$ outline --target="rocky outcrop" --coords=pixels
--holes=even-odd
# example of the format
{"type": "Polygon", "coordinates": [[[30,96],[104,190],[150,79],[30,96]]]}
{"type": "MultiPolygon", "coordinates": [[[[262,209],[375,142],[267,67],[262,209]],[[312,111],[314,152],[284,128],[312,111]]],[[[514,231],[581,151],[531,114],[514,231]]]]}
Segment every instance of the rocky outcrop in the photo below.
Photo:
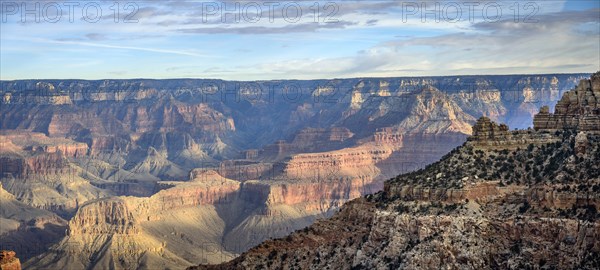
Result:
{"type": "Polygon", "coordinates": [[[373,139],[376,144],[401,144],[403,139],[404,134],[401,131],[392,129],[393,128],[383,128],[379,130],[373,135],[373,139]]]}
{"type": "Polygon", "coordinates": [[[21,266],[19,258],[16,257],[16,253],[13,251],[9,251],[3,250],[1,251],[0,252],[0,269],[5,270],[21,270],[21,266]]]}
{"type": "Polygon", "coordinates": [[[572,129],[584,131],[600,131],[600,72],[593,75],[591,79],[581,80],[578,86],[574,89],[566,93],[556,105],[554,114],[549,113],[549,109],[546,107],[541,108],[540,113],[535,116],[534,121],[534,128],[537,130],[551,130],[572,129]]]}
{"type": "Polygon", "coordinates": [[[60,174],[68,172],[68,163],[61,153],[54,153],[50,154],[41,154],[30,157],[2,157],[0,158],[5,164],[0,172],[6,176],[10,175],[16,178],[26,178],[32,175],[40,174],[41,175],[60,174]]]}
{"type": "Polygon", "coordinates": [[[56,212],[61,215],[72,215],[79,205],[87,200],[105,196],[111,193],[94,187],[90,182],[82,178],[82,171],[89,169],[76,162],[87,156],[88,148],[86,144],[75,142],[69,139],[59,138],[51,138],[41,133],[20,130],[16,131],[3,131],[0,135],[0,143],[9,147],[0,147],[0,179],[9,192],[15,194],[17,199],[32,206],[56,212]]]}
{"type": "Polygon", "coordinates": [[[332,149],[338,149],[347,141],[351,139],[354,135],[348,128],[342,127],[333,127],[329,129],[319,128],[307,128],[300,131],[295,136],[291,143],[296,152],[320,152],[332,149]]]}
{"type": "Polygon", "coordinates": [[[223,250],[210,250],[220,244],[225,224],[216,209],[232,204],[240,187],[239,182],[224,178],[213,171],[195,172],[193,178],[186,182],[160,182],[163,188],[151,197],[144,198],[128,197],[112,197],[90,201],[81,206],[69,223],[67,236],[50,248],[51,252],[47,252],[26,262],[26,266],[32,268],[48,267],[53,268],[79,269],[84,266],[90,269],[105,269],[109,268],[128,269],[160,264],[162,268],[176,269],[191,265],[188,260],[198,260],[205,257],[212,263],[232,258],[231,253],[223,250]],[[211,256],[191,255],[186,251],[191,249],[218,253],[211,256]]]}
{"type": "Polygon", "coordinates": [[[497,183],[491,182],[493,183],[474,183],[463,188],[434,188],[408,185],[404,186],[398,185],[385,185],[384,191],[391,196],[397,196],[402,199],[412,201],[425,201],[429,202],[436,201],[450,203],[457,203],[465,200],[485,201],[493,199],[503,194],[502,189],[498,187],[497,183]]]}
{"type": "MultiPolygon", "coordinates": [[[[280,175],[284,166],[283,162],[272,163],[243,160],[228,160],[220,163],[218,168],[213,168],[218,171],[218,174],[230,179],[241,181],[274,179],[278,175],[280,175]]],[[[192,170],[192,174],[203,171],[203,169],[192,170]]]]}
{"type": "Polygon", "coordinates": [[[384,191],[391,197],[395,197],[401,200],[410,201],[437,202],[452,204],[460,203],[465,201],[474,201],[482,204],[501,200],[517,202],[521,202],[526,201],[528,204],[537,206],[541,208],[545,207],[555,209],[568,209],[586,206],[592,206],[600,209],[600,194],[590,194],[586,192],[569,192],[563,191],[555,186],[530,188],[530,189],[520,186],[502,186],[496,181],[488,181],[468,184],[461,188],[437,188],[425,187],[417,185],[385,185],[384,191]]]}
{"type": "Polygon", "coordinates": [[[520,131],[510,131],[508,126],[504,124],[499,125],[486,117],[481,117],[473,127],[473,135],[467,139],[474,147],[491,149],[496,148],[501,149],[526,147],[530,144],[545,144],[555,142],[559,139],[550,134],[544,133],[535,133],[531,131],[522,130],[520,131]]]}
{"type": "Polygon", "coordinates": [[[68,139],[60,138],[51,138],[42,133],[35,132],[31,132],[24,130],[2,130],[0,133],[0,140],[3,146],[7,144],[15,146],[14,148],[3,147],[0,149],[0,153],[5,153],[9,152],[16,153],[21,153],[25,151],[30,152],[51,154],[60,152],[64,156],[70,158],[75,158],[85,156],[88,151],[88,146],[84,143],[76,142],[68,139]]]}
{"type": "Polygon", "coordinates": [[[134,234],[139,231],[135,228],[135,220],[126,202],[119,199],[108,199],[88,204],[81,207],[75,216],[69,222],[69,235],[82,234],[134,234]]]}
{"type": "Polygon", "coordinates": [[[579,132],[575,138],[575,153],[578,155],[585,155],[586,151],[590,147],[590,143],[585,132],[581,131],[582,132],[579,132]]]}
{"type": "Polygon", "coordinates": [[[367,182],[363,179],[358,178],[339,181],[302,182],[296,183],[263,183],[256,181],[249,181],[244,184],[245,197],[254,201],[260,200],[271,206],[276,205],[299,206],[305,211],[312,213],[326,213],[339,207],[348,201],[366,194],[369,194],[381,189],[381,183],[371,182],[367,182]]]}
{"type": "Polygon", "coordinates": [[[500,140],[504,140],[508,139],[509,135],[509,127],[503,123],[499,125],[494,122],[492,122],[489,118],[485,117],[481,117],[472,128],[473,129],[472,136],[468,138],[471,140],[477,141],[500,140]]]}
{"type": "Polygon", "coordinates": [[[377,172],[376,164],[390,156],[395,148],[394,146],[386,145],[377,146],[372,144],[366,144],[360,147],[351,148],[328,152],[311,154],[302,154],[294,155],[286,164],[284,171],[285,178],[290,179],[314,179],[318,181],[325,179],[333,179],[343,177],[352,177],[369,176],[373,177],[377,172]]]}
{"type": "Polygon", "coordinates": [[[240,187],[240,183],[223,177],[219,175],[216,172],[212,171],[197,175],[188,183],[180,183],[170,182],[176,185],[172,188],[166,189],[159,192],[152,196],[152,200],[156,201],[161,203],[153,204],[149,209],[150,213],[160,210],[162,211],[174,209],[178,209],[203,205],[213,205],[230,203],[235,198],[240,187]]]}
{"type": "Polygon", "coordinates": [[[66,139],[54,138],[50,138],[41,133],[34,133],[26,131],[3,131],[0,135],[0,142],[2,142],[2,146],[8,145],[10,147],[0,147],[0,159],[3,165],[0,168],[0,175],[5,177],[26,178],[30,175],[64,174],[69,172],[69,170],[67,158],[78,158],[86,155],[88,150],[87,144],[79,143],[66,139]]]}

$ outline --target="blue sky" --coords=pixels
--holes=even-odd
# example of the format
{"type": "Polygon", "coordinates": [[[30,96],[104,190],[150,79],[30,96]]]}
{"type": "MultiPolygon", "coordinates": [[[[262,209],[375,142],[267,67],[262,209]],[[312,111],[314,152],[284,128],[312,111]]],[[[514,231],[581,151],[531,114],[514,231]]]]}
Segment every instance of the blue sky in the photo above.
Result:
{"type": "Polygon", "coordinates": [[[234,80],[305,79],[355,77],[416,76],[484,74],[596,72],[600,69],[600,1],[354,1],[317,2],[313,1],[273,1],[270,6],[258,1],[125,1],[116,6],[114,1],[86,1],[73,6],[72,1],[2,1],[0,28],[0,80],[29,79],[182,78],[216,78],[234,80]]]}

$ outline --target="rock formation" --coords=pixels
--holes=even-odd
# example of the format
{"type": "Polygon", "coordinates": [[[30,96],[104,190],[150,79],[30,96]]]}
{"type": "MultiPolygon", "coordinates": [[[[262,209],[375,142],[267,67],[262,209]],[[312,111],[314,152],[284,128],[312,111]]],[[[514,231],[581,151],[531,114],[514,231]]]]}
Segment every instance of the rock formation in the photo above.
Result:
{"type": "Polygon", "coordinates": [[[0,147],[0,174],[3,183],[8,192],[15,194],[17,199],[32,206],[39,208],[56,212],[61,215],[67,215],[74,212],[79,204],[88,200],[109,195],[109,192],[97,188],[80,174],[84,167],[73,161],[83,159],[87,154],[88,148],[85,143],[80,143],[64,138],[51,138],[39,133],[20,130],[18,131],[3,131],[0,135],[0,141],[4,147],[0,147]]]}
{"type": "Polygon", "coordinates": [[[0,252],[0,269],[5,270],[21,270],[21,266],[19,258],[16,257],[16,253],[13,251],[9,251],[3,250],[1,251],[0,252]]]}
{"type": "Polygon", "coordinates": [[[578,86],[574,89],[564,94],[562,98],[555,106],[555,112],[551,114],[548,107],[542,107],[539,114],[534,117],[534,128],[537,130],[549,130],[574,129],[584,131],[600,131],[600,71],[588,79],[581,80],[578,86]]]}
{"type": "Polygon", "coordinates": [[[502,149],[515,148],[527,146],[529,144],[542,144],[554,142],[559,139],[550,134],[544,133],[534,133],[530,130],[511,131],[507,125],[503,124],[497,124],[486,117],[481,117],[473,127],[473,135],[466,139],[474,146],[478,148],[489,149],[497,148],[502,149]]]}
{"type": "Polygon", "coordinates": [[[472,136],[468,139],[478,141],[494,140],[498,140],[507,139],[509,136],[509,127],[503,123],[499,125],[494,122],[492,122],[489,118],[485,117],[481,117],[472,128],[472,136]]]}

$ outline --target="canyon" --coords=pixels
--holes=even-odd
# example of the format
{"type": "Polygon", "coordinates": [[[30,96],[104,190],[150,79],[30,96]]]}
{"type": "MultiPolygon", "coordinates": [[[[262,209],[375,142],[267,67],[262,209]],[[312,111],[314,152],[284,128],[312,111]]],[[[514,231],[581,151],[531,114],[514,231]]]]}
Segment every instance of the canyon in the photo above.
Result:
{"type": "Polygon", "coordinates": [[[426,268],[481,269],[597,269],[600,265],[600,212],[600,132],[598,104],[600,89],[600,71],[565,93],[552,114],[544,106],[534,118],[534,129],[509,131],[509,125],[496,123],[487,117],[480,117],[472,127],[472,134],[465,143],[449,152],[438,161],[418,170],[399,175],[384,182],[384,190],[348,202],[330,218],[317,221],[312,225],[296,231],[282,238],[265,241],[231,261],[221,264],[202,264],[187,269],[418,269],[426,268]]]}
{"type": "MultiPolygon", "coordinates": [[[[2,213],[3,230],[0,239],[1,248],[15,251],[26,269],[50,268],[77,269],[185,268],[199,263],[215,264],[231,260],[267,239],[283,237],[294,231],[339,215],[353,207],[374,207],[372,200],[360,199],[345,206],[350,200],[381,191],[398,196],[457,203],[469,198],[475,202],[480,194],[508,194],[519,188],[499,190],[493,185],[472,180],[452,180],[457,190],[437,190],[431,187],[393,187],[383,182],[400,174],[423,169],[466,141],[477,149],[494,150],[555,143],[559,140],[548,133],[531,138],[533,131],[510,131],[507,127],[528,128],[556,131],[571,127],[589,131],[597,128],[597,82],[579,83],[590,74],[557,74],[553,75],[459,76],[422,78],[366,78],[302,81],[269,81],[241,82],[214,80],[40,80],[0,81],[0,174],[2,186],[2,206],[15,205],[2,213]],[[576,123],[566,121],[562,114],[581,114],[577,104],[584,104],[586,114],[576,123]],[[41,238],[48,240],[31,247],[26,243],[41,238]],[[579,85],[581,91],[574,95],[567,91],[579,85]],[[546,113],[556,104],[555,114],[546,113]],[[495,125],[493,121],[504,122],[508,125],[495,125]]],[[[369,208],[371,213],[358,213],[347,220],[380,220],[388,226],[396,226],[381,211],[369,208]]],[[[553,197],[558,204],[582,199],[540,188],[533,196],[553,197]]],[[[587,135],[579,138],[579,147],[586,150],[587,135]]],[[[422,182],[436,182],[437,174],[422,182]]],[[[422,223],[435,221],[424,217],[422,223]]]]}

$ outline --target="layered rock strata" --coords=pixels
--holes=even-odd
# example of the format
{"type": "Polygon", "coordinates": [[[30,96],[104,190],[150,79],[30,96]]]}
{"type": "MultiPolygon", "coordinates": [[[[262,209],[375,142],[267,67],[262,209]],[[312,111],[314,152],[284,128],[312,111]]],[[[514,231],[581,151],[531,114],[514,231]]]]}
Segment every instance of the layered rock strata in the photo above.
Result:
{"type": "Polygon", "coordinates": [[[574,89],[564,94],[562,98],[555,106],[555,112],[551,114],[548,107],[542,107],[540,111],[534,118],[534,128],[537,130],[549,130],[574,129],[584,131],[600,131],[600,71],[589,79],[581,80],[578,86],[574,89]]]}
{"type": "Polygon", "coordinates": [[[497,124],[486,117],[481,117],[473,127],[473,135],[467,138],[471,145],[478,148],[486,148],[491,149],[495,148],[502,149],[525,147],[531,144],[542,144],[555,142],[560,139],[547,133],[538,133],[531,130],[510,131],[508,126],[504,124],[497,124]]]}

